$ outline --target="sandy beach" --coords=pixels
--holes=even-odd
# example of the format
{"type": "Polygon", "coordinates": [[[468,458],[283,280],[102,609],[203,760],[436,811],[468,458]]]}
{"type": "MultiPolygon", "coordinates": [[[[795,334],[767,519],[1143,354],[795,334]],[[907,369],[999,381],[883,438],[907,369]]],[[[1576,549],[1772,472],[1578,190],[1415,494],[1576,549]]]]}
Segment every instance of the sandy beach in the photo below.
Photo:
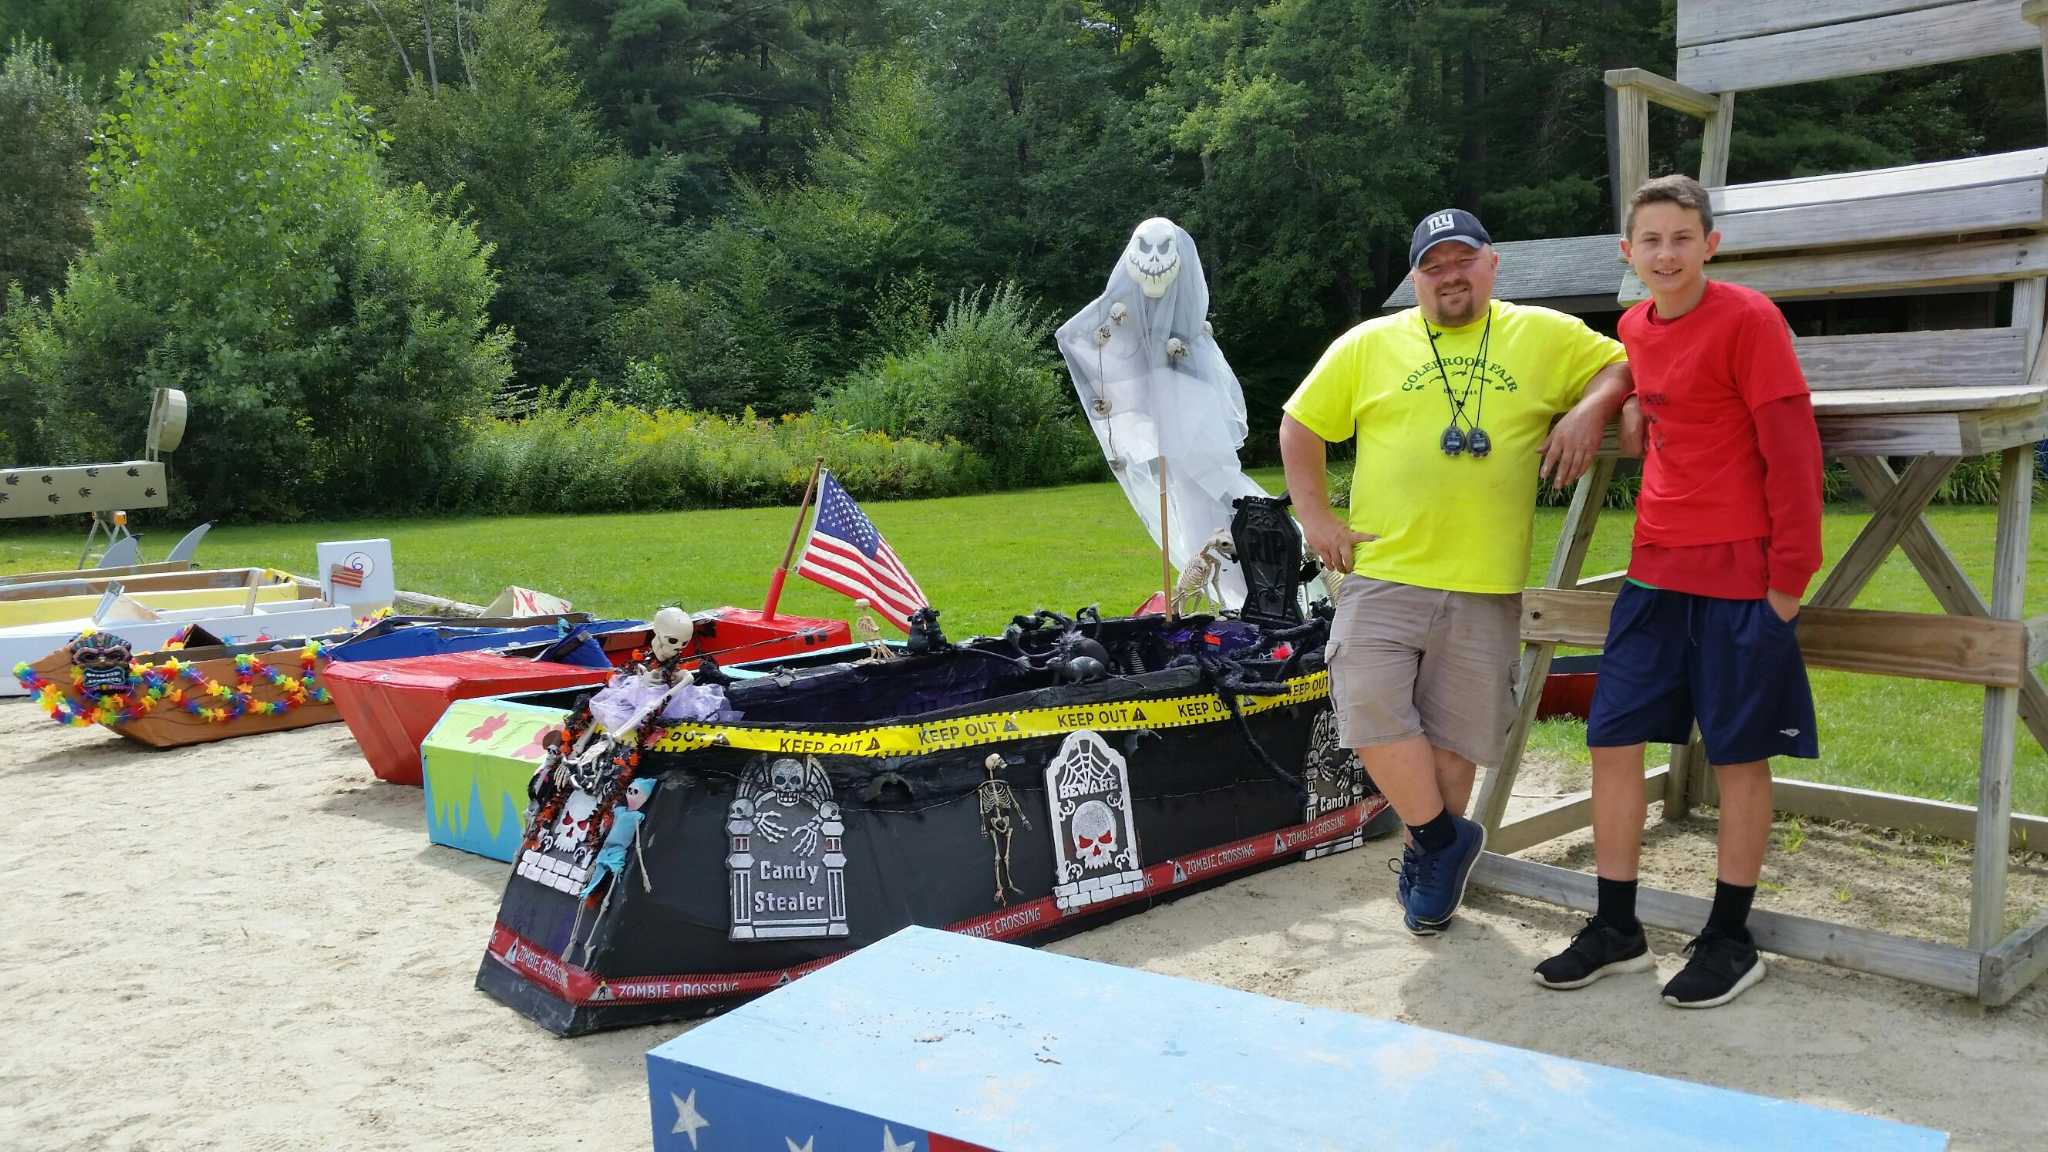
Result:
{"type": "MultiPolygon", "coordinates": [[[[340,723],[153,755],[101,729],[60,729],[27,702],[0,704],[0,804],[18,833],[0,952],[0,1149],[635,1149],[650,1140],[642,1054],[684,1027],[667,1024],[560,1041],[471,987],[508,866],[426,843],[420,790],[376,782],[340,723]]],[[[1769,979],[1731,1007],[1698,1014],[1663,1007],[1649,977],[1616,978],[1571,995],[1536,989],[1527,970],[1577,927],[1573,914],[1476,890],[1456,930],[1424,942],[1401,930],[1382,844],[1328,859],[1278,868],[1066,940],[1058,951],[1603,1063],[1944,1128],[1960,1150],[2037,1148],[2048,1121],[2048,992],[2038,986],[2009,1007],[1988,1013],[1949,994],[1777,959],[1769,979]]],[[[1968,851],[1818,828],[1794,852],[1775,855],[1759,906],[1848,917],[1891,928],[1916,922],[1952,939],[1964,907],[1968,851]]],[[[1710,882],[1711,824],[1653,835],[1645,879],[1698,891],[1710,882]]],[[[2048,871],[2033,857],[2017,869],[2012,907],[2027,914],[2048,903],[2048,871]]],[[[1676,970],[1682,938],[1652,935],[1664,975],[1676,970]]],[[[1546,858],[1588,863],[1585,844],[1564,842],[1546,858]]],[[[1525,773],[1523,804],[1543,800],[1544,773],[1525,773]]],[[[1361,1085],[1360,1132],[1370,1132],[1370,1085],[1361,1085]]]]}

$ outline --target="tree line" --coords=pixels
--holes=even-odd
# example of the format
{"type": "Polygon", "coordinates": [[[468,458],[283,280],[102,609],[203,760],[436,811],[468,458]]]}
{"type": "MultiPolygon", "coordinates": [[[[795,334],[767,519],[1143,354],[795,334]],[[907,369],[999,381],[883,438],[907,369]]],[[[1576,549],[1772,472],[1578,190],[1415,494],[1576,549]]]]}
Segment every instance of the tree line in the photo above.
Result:
{"type": "MultiPolygon", "coordinates": [[[[151,387],[181,386],[194,398],[194,437],[175,462],[182,485],[207,513],[283,517],[345,509],[434,507],[486,430],[502,455],[509,422],[570,403],[706,414],[727,422],[809,413],[893,440],[962,444],[979,484],[1029,484],[1077,478],[1098,467],[1046,329],[1094,296],[1138,220],[1170,215],[1195,235],[1211,282],[1215,331],[1246,387],[1257,438],[1321,348],[1399,283],[1412,220],[1448,203],[1478,211],[1501,240],[1609,231],[1606,67],[1674,68],[1670,0],[1559,0],[1553,3],[1327,0],[340,0],[297,8],[277,0],[0,0],[0,281],[10,285],[0,325],[0,459],[28,465],[135,453],[151,387]]],[[[1914,162],[2038,144],[2044,132],[2039,68],[2021,57],[1743,96],[1730,179],[1741,181],[1914,162]]],[[[1690,169],[1698,138],[1677,117],[1653,121],[1654,168],[1690,169]]]]}

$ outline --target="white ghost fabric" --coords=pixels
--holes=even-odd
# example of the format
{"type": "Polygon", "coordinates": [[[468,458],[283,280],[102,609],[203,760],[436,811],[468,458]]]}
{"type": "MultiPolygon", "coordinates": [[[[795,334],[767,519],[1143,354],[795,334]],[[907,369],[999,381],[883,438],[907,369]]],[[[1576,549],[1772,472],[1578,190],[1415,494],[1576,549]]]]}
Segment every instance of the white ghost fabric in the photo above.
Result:
{"type": "MultiPolygon", "coordinates": [[[[1055,334],[1089,423],[1126,495],[1156,543],[1160,543],[1159,500],[1162,457],[1169,503],[1167,552],[1176,569],[1185,569],[1216,530],[1228,528],[1234,498],[1267,494],[1243,472],[1236,454],[1248,431],[1242,389],[1207,324],[1209,294],[1195,244],[1186,231],[1163,217],[1141,222],[1110,275],[1103,294],[1066,321],[1055,334]]],[[[1246,591],[1237,564],[1225,560],[1217,573],[1226,607],[1240,607],[1246,591]]]]}

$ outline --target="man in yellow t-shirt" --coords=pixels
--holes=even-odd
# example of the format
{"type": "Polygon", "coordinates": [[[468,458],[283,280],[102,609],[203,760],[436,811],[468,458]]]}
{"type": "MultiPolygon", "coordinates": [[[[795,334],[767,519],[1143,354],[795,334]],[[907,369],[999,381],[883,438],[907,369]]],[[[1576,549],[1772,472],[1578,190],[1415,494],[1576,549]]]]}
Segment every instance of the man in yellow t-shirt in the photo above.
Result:
{"type": "Polygon", "coordinates": [[[1519,652],[1520,592],[1527,579],[1534,503],[1540,479],[1565,488],[1590,466],[1604,430],[1633,388],[1622,346],[1563,313],[1490,299],[1500,260],[1483,225],[1469,212],[1446,209],[1418,223],[1410,249],[1418,307],[1363,323],[1338,338],[1285,405],[1280,438],[1288,485],[1305,538],[1327,567],[1341,573],[1327,658],[1339,731],[1409,829],[1397,892],[1412,933],[1436,935],[1455,912],[1486,837],[1464,814],[1478,762],[1498,765],[1514,711],[1512,679],[1519,652]],[[1348,525],[1329,508],[1325,477],[1326,443],[1358,437],[1348,525]]]}

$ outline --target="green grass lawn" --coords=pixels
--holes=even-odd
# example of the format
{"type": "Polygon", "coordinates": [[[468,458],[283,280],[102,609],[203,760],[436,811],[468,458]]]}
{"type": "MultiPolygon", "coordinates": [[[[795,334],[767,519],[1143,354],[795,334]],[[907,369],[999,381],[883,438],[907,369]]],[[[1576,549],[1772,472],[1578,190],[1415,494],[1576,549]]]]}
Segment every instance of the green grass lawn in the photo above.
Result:
{"type": "MultiPolygon", "coordinates": [[[[789,536],[794,508],[613,515],[353,521],[215,528],[200,552],[208,566],[263,565],[310,573],[317,541],[388,536],[400,587],[480,603],[511,582],[566,596],[580,608],[603,614],[644,615],[662,604],[758,606],[789,536]]],[[[944,615],[943,625],[954,636],[999,630],[1013,614],[1043,606],[1067,611],[1096,602],[1108,613],[1130,611],[1158,585],[1158,557],[1114,483],[977,496],[863,505],[944,615]]],[[[1962,802],[1974,802],[1981,688],[1818,671],[1814,673],[1824,759],[1780,767],[1803,778],[1962,802]]],[[[1988,580],[1993,554],[1994,510],[1987,507],[1942,507],[1928,513],[1935,530],[1981,588],[1988,580]]],[[[77,558],[80,536],[72,531],[14,532],[0,536],[0,572],[69,567],[77,558]]],[[[1856,602],[1858,607],[1933,612],[1936,604],[1903,556],[1894,554],[1856,602]]],[[[2048,813],[2048,758],[2022,730],[2014,784],[2016,809],[2048,813]]],[[[1586,566],[1589,573],[1624,567],[1632,516],[1612,510],[1604,515],[1586,566]]],[[[851,602],[793,576],[782,604],[793,613],[848,617],[851,602]]],[[[1549,721],[1532,738],[1532,747],[1571,760],[1584,761],[1582,726],[1549,721]]],[[[1865,518],[1862,508],[1831,508],[1823,523],[1828,556],[1840,556],[1865,518]]],[[[2038,522],[2032,536],[2029,605],[2048,602],[2048,525],[2038,522]]],[[[1531,562],[1533,580],[1544,570],[1564,513],[1538,510],[1531,562]]],[[[156,529],[144,537],[144,559],[161,558],[180,530],[156,529]]],[[[1282,486],[1276,469],[1256,474],[1272,490],[1282,486]]]]}

